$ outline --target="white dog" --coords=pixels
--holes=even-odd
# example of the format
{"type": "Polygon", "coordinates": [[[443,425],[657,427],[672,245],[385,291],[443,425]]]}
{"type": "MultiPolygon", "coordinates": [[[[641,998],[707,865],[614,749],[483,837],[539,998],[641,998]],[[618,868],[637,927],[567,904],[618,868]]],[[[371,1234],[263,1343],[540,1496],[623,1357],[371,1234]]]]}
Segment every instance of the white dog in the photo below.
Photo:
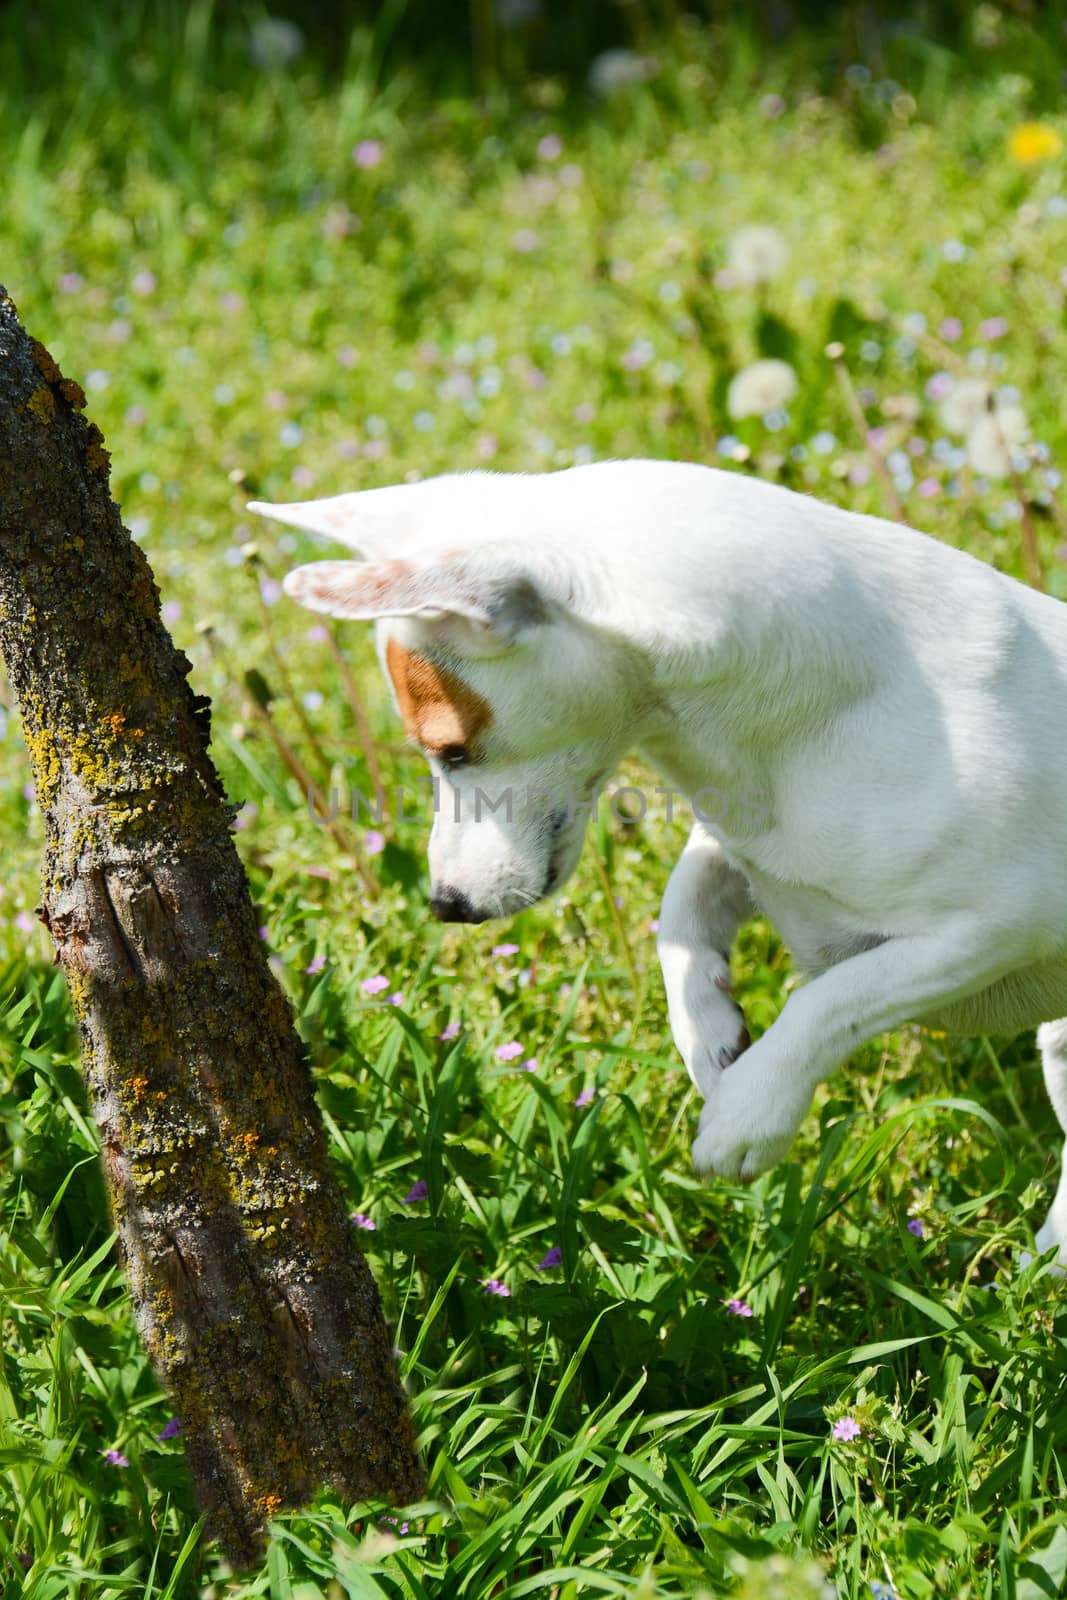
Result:
{"type": "MultiPolygon", "coordinates": [[[[748,1178],[785,1157],[819,1083],[864,1040],[914,1019],[962,1032],[1012,1032],[1038,1024],[1047,1090],[1067,1131],[1067,607],[908,527],[850,513],[737,474],[682,463],[610,462],[536,476],[474,473],[254,511],[343,543],[366,559],[316,562],[289,573],[284,588],[299,603],[341,618],[380,618],[379,645],[401,715],[441,783],[429,850],[433,909],[441,919],[476,922],[510,913],[559,889],[577,865],[591,798],[627,751],[637,748],[701,816],[667,885],[658,938],[673,1035],[704,1104],[692,1156],[698,1171],[748,1178]],[[755,907],[766,913],[812,980],[792,993],[775,1024],[751,1046],[729,988],[728,952],[739,924],[755,907]]],[[[1036,1242],[1067,1265],[1067,1177],[1036,1242]]]]}

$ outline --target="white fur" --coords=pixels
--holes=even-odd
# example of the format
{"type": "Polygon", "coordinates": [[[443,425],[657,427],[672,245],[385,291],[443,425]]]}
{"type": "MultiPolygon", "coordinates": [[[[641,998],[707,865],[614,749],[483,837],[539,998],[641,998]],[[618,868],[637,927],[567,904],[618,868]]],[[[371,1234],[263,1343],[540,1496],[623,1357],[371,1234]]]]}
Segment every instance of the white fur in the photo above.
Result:
{"type": "MultiPolygon", "coordinates": [[[[254,508],[345,543],[375,563],[399,558],[418,569],[417,598],[336,612],[391,617],[379,630],[456,671],[495,711],[476,766],[445,774],[430,850],[433,883],[463,892],[479,915],[505,914],[559,886],[578,861],[585,816],[534,816],[454,819],[453,805],[486,791],[574,788],[581,801],[632,747],[688,797],[712,787],[723,800],[712,819],[695,827],[666,891],[659,940],[674,1038],[705,1101],[693,1154],[698,1170],[749,1177],[785,1156],[818,1083],[867,1038],[916,1018],[970,1031],[1016,1030],[1067,1016],[1067,610],[966,555],[902,526],[850,513],[740,475],[671,462],[610,462],[542,476],[470,474],[292,506],[254,508]],[[768,915],[812,980],[791,995],[776,1023],[725,1072],[743,1023],[724,986],[733,932],[753,903],[768,915]],[[531,610],[520,597],[519,580],[542,601],[531,610]]],[[[1042,1032],[1046,1077],[1067,1129],[1067,1023],[1042,1032]]],[[[1067,1188],[1063,1187],[1038,1241],[1067,1263],[1067,1188]]],[[[314,565],[289,575],[286,590],[312,604],[314,565]]]]}

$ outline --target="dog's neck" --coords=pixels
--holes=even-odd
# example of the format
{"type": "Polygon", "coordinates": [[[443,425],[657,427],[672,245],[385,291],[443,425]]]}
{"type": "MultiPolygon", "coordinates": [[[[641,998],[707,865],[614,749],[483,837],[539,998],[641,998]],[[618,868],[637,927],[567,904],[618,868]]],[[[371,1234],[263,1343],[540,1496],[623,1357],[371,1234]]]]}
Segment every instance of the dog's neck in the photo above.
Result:
{"type": "Polygon", "coordinates": [[[634,740],[639,753],[671,786],[691,800],[705,792],[700,814],[717,819],[722,836],[743,845],[773,825],[774,788],[785,754],[792,745],[814,748],[830,734],[837,716],[868,694],[872,681],[861,656],[850,674],[820,670],[817,651],[813,669],[802,673],[793,669],[795,639],[768,617],[764,634],[750,615],[744,628],[732,630],[713,644],[695,644],[665,655],[657,650],[644,650],[645,686],[642,709],[634,719],[634,740]]]}

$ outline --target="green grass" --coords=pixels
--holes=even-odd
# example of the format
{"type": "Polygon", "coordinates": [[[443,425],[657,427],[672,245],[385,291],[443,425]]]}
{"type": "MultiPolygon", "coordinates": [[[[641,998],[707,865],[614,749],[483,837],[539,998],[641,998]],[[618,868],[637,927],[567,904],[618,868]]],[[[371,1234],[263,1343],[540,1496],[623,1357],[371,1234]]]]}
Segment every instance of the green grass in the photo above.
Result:
{"type": "MultiPolygon", "coordinates": [[[[366,854],[366,818],[341,833],[317,827],[273,743],[279,730],[322,789],[370,791],[369,769],[331,644],[272,585],[314,546],[244,516],[246,498],[298,498],[476,465],[536,471],[615,454],[718,460],[863,510],[888,511],[883,481],[824,352],[835,339],[911,522],[1020,575],[1024,501],[1051,591],[1067,597],[1056,462],[1065,458],[1065,157],[1021,168],[1006,146],[1041,100],[1016,69],[1022,44],[1010,25],[980,71],[914,39],[895,42],[897,86],[815,77],[802,57],[756,61],[742,36],[679,28],[658,42],[659,76],[605,105],[543,76],[503,101],[431,100],[412,75],[382,73],[382,38],[357,37],[347,61],[257,75],[201,7],[150,38],[136,11],[32,96],[10,71],[0,115],[0,270],[29,328],[83,384],[113,455],[113,489],[156,571],[175,636],[215,704],[215,755],[244,810],[238,839],[278,969],[300,1015],[341,1180],[396,1329],[429,1469],[431,1501],[401,1517],[329,1499],[277,1521],[263,1571],[234,1579],[199,1533],[178,1440],[158,1440],[170,1413],[138,1346],[117,1270],[63,985],[33,915],[41,832],[15,716],[0,741],[0,815],[7,850],[0,899],[0,1085],[6,1128],[0,1183],[0,1582],[9,1596],[339,1596],[816,1595],[1040,1598],[1064,1583],[1067,1312],[1055,1282],[1017,1261],[1046,1205],[1061,1145],[1030,1039],[962,1042],[912,1030],[868,1045],[822,1090],[791,1159],[749,1187],[697,1183],[687,1153],[698,1107],[670,1041],[649,926],[683,831],[660,816],[635,829],[604,815],[566,897],[496,928],[446,930],[427,921],[423,818],[383,824],[384,850],[366,854]],[[931,379],[973,369],[1017,389],[1036,444],[1018,480],[984,481],[945,444],[931,379]],[[727,416],[729,378],[758,354],[790,360],[801,388],[778,430],[727,416]],[[789,266],[759,291],[721,286],[731,234],[770,221],[789,243],[789,266]],[[351,150],[372,139],[382,159],[359,167],[351,150]],[[861,1426],[854,1442],[831,1436],[845,1415],[861,1426]],[[360,986],[379,973],[390,981],[381,1001],[360,986]]],[[[364,629],[338,628],[388,781],[418,795],[419,756],[403,746],[364,629]]],[[[742,935],[734,975],[754,1033],[773,1021],[790,980],[789,956],[759,921],[742,935]]]]}

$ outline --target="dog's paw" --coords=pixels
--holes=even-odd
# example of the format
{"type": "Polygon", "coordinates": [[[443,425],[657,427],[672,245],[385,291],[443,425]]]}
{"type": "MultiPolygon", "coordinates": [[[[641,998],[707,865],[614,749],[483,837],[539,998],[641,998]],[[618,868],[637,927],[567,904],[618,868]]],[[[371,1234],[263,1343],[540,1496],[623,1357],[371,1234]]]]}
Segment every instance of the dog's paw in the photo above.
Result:
{"type": "Polygon", "coordinates": [[[692,1081],[705,1098],[714,1093],[721,1072],[735,1062],[750,1047],[750,1039],[741,1009],[732,998],[727,981],[711,979],[697,987],[690,979],[686,986],[684,1001],[668,997],[673,1038],[692,1081]]]}
{"type": "Polygon", "coordinates": [[[723,1073],[701,1112],[698,1133],[691,1150],[695,1170],[702,1176],[715,1175],[730,1179],[751,1179],[777,1165],[788,1153],[807,1110],[811,1097],[801,1100],[764,1071],[748,1071],[743,1061],[733,1072],[723,1073]]]}

